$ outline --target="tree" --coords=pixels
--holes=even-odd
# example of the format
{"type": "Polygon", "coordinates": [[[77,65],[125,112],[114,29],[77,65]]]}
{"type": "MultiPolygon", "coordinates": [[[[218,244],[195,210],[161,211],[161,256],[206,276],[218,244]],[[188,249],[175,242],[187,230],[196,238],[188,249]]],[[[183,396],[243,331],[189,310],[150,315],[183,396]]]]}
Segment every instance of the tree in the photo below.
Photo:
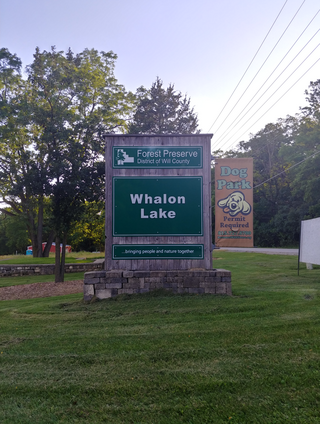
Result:
{"type": "Polygon", "coordinates": [[[290,176],[292,181],[292,187],[294,196],[299,199],[301,204],[300,208],[301,212],[300,215],[301,219],[310,219],[320,216],[320,199],[319,195],[320,189],[320,177],[319,173],[320,165],[320,79],[310,83],[309,88],[306,92],[307,98],[309,105],[301,109],[299,118],[296,126],[294,130],[294,143],[290,151],[290,158],[295,163],[301,162],[301,164],[290,172],[290,176]]]}
{"type": "MultiPolygon", "coordinates": [[[[19,207],[27,192],[29,204],[26,208],[26,214],[36,210],[38,214],[38,240],[42,230],[44,208],[50,206],[48,216],[53,230],[56,236],[56,245],[63,243],[62,255],[60,259],[60,250],[56,248],[56,281],[63,281],[64,259],[65,246],[68,234],[77,219],[81,218],[84,202],[103,197],[104,168],[102,164],[104,145],[103,134],[127,129],[127,122],[131,115],[135,100],[135,95],[126,92],[123,86],[118,84],[114,76],[114,64],[117,56],[112,52],[108,53],[85,49],[82,53],[75,55],[70,49],[66,54],[59,52],[53,47],[50,52],[36,50],[33,63],[27,67],[28,80],[24,82],[22,93],[14,100],[19,106],[19,113],[13,123],[13,129],[20,128],[24,133],[16,155],[17,166],[11,163],[10,174],[3,171],[1,189],[7,189],[10,196],[14,196],[13,205],[7,202],[11,207],[19,207]],[[12,189],[10,180],[16,181],[12,189]]],[[[5,142],[12,152],[16,150],[16,139],[10,133],[5,142]]]]}
{"type": "Polygon", "coordinates": [[[144,87],[140,87],[137,92],[139,102],[128,132],[134,134],[190,134],[198,132],[198,119],[193,108],[190,107],[190,99],[175,90],[174,85],[170,84],[168,88],[164,90],[162,81],[158,76],[156,80],[152,85],[150,90],[146,90],[144,87]]]}
{"type": "Polygon", "coordinates": [[[19,216],[12,216],[2,213],[0,215],[0,255],[4,255],[13,254],[16,252],[20,253],[25,254],[26,248],[30,243],[28,236],[26,224],[23,219],[19,216]]]}
{"type": "Polygon", "coordinates": [[[282,154],[283,149],[290,148],[292,141],[292,135],[290,131],[286,120],[280,120],[275,124],[269,123],[264,128],[254,135],[252,135],[249,141],[240,143],[240,156],[243,155],[253,157],[254,169],[254,214],[254,220],[255,242],[257,246],[276,246],[291,245],[297,242],[299,235],[298,226],[296,223],[296,217],[292,212],[292,207],[293,201],[289,175],[285,170],[291,166],[287,156],[282,154]]]}
{"type": "Polygon", "coordinates": [[[104,201],[96,202],[86,202],[82,219],[77,221],[70,234],[68,241],[74,250],[78,251],[82,250],[87,251],[104,251],[105,243],[105,205],[104,201]]]}
{"type": "Polygon", "coordinates": [[[38,196],[41,183],[38,171],[38,159],[33,149],[32,131],[28,117],[30,87],[27,81],[23,80],[20,73],[21,67],[21,60],[4,48],[0,52],[0,135],[1,139],[0,148],[0,190],[2,202],[9,206],[0,209],[5,214],[12,217],[19,217],[26,222],[28,230],[34,249],[34,256],[38,255],[41,249],[42,221],[37,219],[38,214],[42,213],[41,207],[39,208],[38,196]],[[37,238],[37,232],[41,235],[37,238]]]}
{"type": "Polygon", "coordinates": [[[126,121],[133,106],[134,96],[118,84],[113,74],[116,54],[87,49],[75,56],[70,49],[66,55],[53,49],[49,52],[36,50],[33,64],[28,67],[28,74],[32,87],[33,102],[32,119],[33,125],[40,129],[39,136],[36,142],[36,147],[42,158],[46,185],[49,190],[45,194],[50,195],[52,204],[52,221],[56,236],[56,247],[62,242],[62,255],[60,261],[60,250],[56,248],[56,281],[63,281],[65,247],[68,233],[81,214],[86,201],[94,200],[103,196],[103,170],[96,164],[101,161],[104,145],[103,134],[121,128],[126,128],[126,121]]]}

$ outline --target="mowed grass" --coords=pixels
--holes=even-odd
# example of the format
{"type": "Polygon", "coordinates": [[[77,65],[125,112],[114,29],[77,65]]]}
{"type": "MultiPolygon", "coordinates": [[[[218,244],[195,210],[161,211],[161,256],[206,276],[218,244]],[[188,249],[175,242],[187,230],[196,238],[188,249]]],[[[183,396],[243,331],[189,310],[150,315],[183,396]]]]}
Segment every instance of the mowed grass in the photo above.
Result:
{"type": "Polygon", "coordinates": [[[191,295],[173,295],[159,291],[151,294],[125,296],[89,304],[83,304],[81,294],[53,298],[0,302],[0,424],[99,423],[303,423],[320,423],[320,322],[319,305],[320,269],[306,270],[303,265],[297,276],[297,257],[215,251],[214,267],[232,270],[233,296],[191,295]]]}
{"type": "MultiPolygon", "coordinates": [[[[0,277],[0,288],[5,287],[17,285],[21,285],[37,283],[48,282],[52,282],[56,279],[54,275],[48,274],[50,275],[27,275],[19,277],[0,277]]],[[[80,280],[84,278],[84,272],[79,272],[77,273],[65,273],[64,280],[67,281],[80,280]]]]}
{"type": "MultiPolygon", "coordinates": [[[[4,256],[0,256],[0,265],[5,264],[33,265],[36,264],[55,264],[55,254],[50,252],[49,257],[45,258],[35,258],[31,255],[18,255],[4,256]]],[[[71,252],[66,254],[65,263],[88,263],[92,262],[96,259],[100,259],[104,258],[104,253],[90,252],[71,252]]]]}

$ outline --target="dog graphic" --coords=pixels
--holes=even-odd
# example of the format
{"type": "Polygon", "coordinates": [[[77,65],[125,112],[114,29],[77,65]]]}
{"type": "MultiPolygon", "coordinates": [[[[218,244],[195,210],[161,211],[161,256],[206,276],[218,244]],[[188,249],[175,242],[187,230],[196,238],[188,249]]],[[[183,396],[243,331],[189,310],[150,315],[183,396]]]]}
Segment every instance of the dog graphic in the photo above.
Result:
{"type": "Polygon", "coordinates": [[[228,198],[222,199],[217,203],[219,207],[223,209],[224,213],[229,213],[230,216],[235,216],[239,213],[241,213],[245,215],[248,215],[251,211],[251,207],[249,203],[245,200],[245,196],[242,192],[238,191],[236,191],[232,193],[227,197],[228,198]]]}

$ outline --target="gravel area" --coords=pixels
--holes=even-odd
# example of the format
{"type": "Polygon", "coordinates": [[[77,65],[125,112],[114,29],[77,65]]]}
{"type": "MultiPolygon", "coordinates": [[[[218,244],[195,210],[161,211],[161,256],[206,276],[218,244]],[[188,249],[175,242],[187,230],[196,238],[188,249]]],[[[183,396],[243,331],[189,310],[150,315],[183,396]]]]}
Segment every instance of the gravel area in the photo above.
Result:
{"type": "Polygon", "coordinates": [[[43,283],[37,283],[22,285],[18,285],[0,288],[0,300],[6,300],[27,299],[49,297],[56,296],[60,296],[70,294],[79,293],[83,292],[83,280],[74,280],[72,281],[66,281],[62,283],[47,282],[43,283]]]}

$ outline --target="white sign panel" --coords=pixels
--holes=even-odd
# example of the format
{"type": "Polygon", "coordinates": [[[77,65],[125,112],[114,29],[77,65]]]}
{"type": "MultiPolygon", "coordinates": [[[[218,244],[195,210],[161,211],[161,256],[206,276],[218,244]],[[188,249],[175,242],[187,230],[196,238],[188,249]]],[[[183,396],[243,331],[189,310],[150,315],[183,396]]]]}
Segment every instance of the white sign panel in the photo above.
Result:
{"type": "Polygon", "coordinates": [[[309,220],[301,221],[301,227],[300,250],[300,256],[299,261],[301,262],[313,264],[320,265],[320,218],[317,218],[309,220]]]}

